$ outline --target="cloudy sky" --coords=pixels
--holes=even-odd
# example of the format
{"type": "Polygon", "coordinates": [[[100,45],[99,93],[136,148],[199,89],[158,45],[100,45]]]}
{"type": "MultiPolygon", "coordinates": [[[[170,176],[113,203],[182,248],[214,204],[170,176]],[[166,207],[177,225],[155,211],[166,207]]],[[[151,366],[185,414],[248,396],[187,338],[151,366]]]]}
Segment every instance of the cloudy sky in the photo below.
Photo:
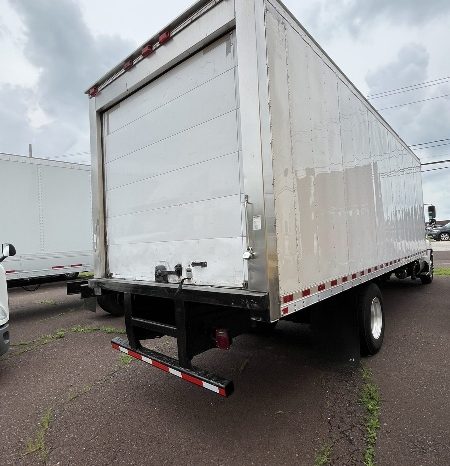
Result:
{"type": "MultiPolygon", "coordinates": [[[[143,0],[0,0],[0,152],[26,154],[31,142],[35,155],[73,161],[89,161],[88,99],[83,93],[88,86],[191,4],[191,0],[173,0],[162,2],[143,0]]],[[[450,0],[325,0],[284,0],[284,2],[341,68],[364,94],[373,95],[399,88],[404,89],[370,100],[409,145],[450,138],[450,97],[440,97],[450,94],[450,77],[450,62],[450,0]]],[[[450,169],[431,171],[423,174],[424,202],[436,204],[439,218],[450,219],[450,169]]],[[[415,150],[423,162],[450,158],[450,140],[432,144],[415,146],[415,150]]],[[[428,168],[436,168],[443,165],[433,165],[428,168]]]]}

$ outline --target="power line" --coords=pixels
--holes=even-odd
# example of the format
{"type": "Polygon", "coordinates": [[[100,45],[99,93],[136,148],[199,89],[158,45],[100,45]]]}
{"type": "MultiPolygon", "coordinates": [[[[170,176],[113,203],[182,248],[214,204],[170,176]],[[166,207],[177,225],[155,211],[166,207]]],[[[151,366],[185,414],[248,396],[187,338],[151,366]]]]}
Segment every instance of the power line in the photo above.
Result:
{"type": "Polygon", "coordinates": [[[368,100],[372,100],[385,98],[386,97],[390,97],[394,95],[403,94],[406,92],[419,91],[422,89],[425,89],[429,87],[437,86],[440,84],[446,84],[450,81],[446,80],[448,81],[443,81],[438,83],[422,85],[422,86],[413,87],[410,89],[405,89],[402,91],[392,92],[381,95],[375,95],[375,97],[367,97],[368,100]]]}
{"type": "Polygon", "coordinates": [[[366,96],[368,100],[373,100],[403,93],[418,90],[425,88],[431,87],[442,84],[446,84],[449,81],[450,77],[441,78],[431,81],[425,82],[390,90],[366,96]]]}
{"type": "Polygon", "coordinates": [[[450,142],[447,143],[432,145],[424,147],[418,147],[414,148],[415,151],[420,150],[425,150],[431,148],[440,147],[450,145],[450,142]]]}
{"type": "Polygon", "coordinates": [[[442,139],[431,141],[425,142],[409,145],[409,147],[414,147],[424,145],[432,144],[438,142],[450,141],[450,138],[444,138],[446,139],[442,139]]]}
{"type": "Polygon", "coordinates": [[[433,100],[448,97],[450,97],[450,94],[444,94],[446,95],[437,96],[410,102],[405,103],[393,106],[382,108],[377,110],[380,111],[385,110],[392,109],[405,106],[419,103],[433,100]]]}
{"type": "Polygon", "coordinates": [[[450,162],[450,159],[445,160],[435,161],[431,162],[421,163],[422,166],[429,165],[431,165],[443,163],[450,162]]]}
{"type": "Polygon", "coordinates": [[[445,169],[450,169],[450,166],[445,166],[447,167],[440,167],[424,170],[422,170],[422,173],[433,171],[445,169]]]}

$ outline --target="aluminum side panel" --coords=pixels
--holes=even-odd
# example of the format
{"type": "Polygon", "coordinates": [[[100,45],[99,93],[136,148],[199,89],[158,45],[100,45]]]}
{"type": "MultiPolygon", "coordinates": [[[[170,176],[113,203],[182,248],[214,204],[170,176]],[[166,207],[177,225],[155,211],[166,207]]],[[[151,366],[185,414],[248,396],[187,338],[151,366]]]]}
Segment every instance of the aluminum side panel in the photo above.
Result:
{"type": "Polygon", "coordinates": [[[351,85],[278,2],[267,2],[267,32],[273,141],[274,176],[280,294],[287,295],[357,272],[394,259],[400,259],[426,249],[424,238],[421,190],[418,174],[420,167],[415,157],[366,102],[359,98],[351,85]],[[293,255],[298,269],[294,270],[293,255]]]}

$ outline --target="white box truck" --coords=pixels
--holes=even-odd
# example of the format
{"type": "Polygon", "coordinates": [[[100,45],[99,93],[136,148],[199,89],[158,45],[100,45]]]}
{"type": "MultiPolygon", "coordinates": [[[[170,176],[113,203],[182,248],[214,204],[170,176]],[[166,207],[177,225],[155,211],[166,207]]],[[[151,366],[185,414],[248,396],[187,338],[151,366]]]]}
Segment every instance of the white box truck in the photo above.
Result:
{"type": "Polygon", "coordinates": [[[92,271],[93,260],[90,179],[90,166],[0,153],[0,196],[3,222],[0,231],[0,241],[13,243],[17,251],[17,255],[6,259],[3,264],[9,285],[40,280],[51,277],[64,275],[71,279],[83,271],[92,271]]]}
{"type": "Polygon", "coordinates": [[[9,349],[10,344],[9,327],[9,308],[6,276],[5,271],[1,263],[8,257],[13,257],[16,253],[14,246],[10,244],[2,244],[0,252],[0,356],[6,353],[9,349]]]}
{"type": "Polygon", "coordinates": [[[374,355],[380,348],[384,334],[383,300],[377,281],[394,273],[401,278],[409,277],[432,282],[432,253],[425,240],[420,161],[279,0],[201,0],[160,31],[88,90],[90,101],[94,231],[94,278],[80,288],[82,296],[97,300],[108,311],[125,314],[128,340],[113,339],[112,347],[181,378],[225,396],[233,390],[232,382],[191,366],[192,357],[214,347],[228,349],[234,337],[248,331],[255,323],[272,325],[280,319],[296,320],[316,303],[344,292],[356,294],[362,352],[374,355]],[[177,338],[178,358],[171,358],[144,347],[141,341],[165,335],[177,338]]]}

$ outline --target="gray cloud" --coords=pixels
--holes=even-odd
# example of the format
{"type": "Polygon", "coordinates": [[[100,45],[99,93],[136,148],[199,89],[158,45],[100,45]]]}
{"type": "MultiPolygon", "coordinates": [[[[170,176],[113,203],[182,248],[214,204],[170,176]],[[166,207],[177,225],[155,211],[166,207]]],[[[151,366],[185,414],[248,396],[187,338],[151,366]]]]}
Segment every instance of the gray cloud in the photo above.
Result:
{"type": "MultiPolygon", "coordinates": [[[[435,140],[448,136],[450,127],[450,107],[448,99],[439,99],[396,108],[389,110],[381,111],[383,116],[407,143],[412,144],[435,140]]],[[[372,94],[382,91],[406,86],[426,81],[428,77],[429,54],[422,45],[414,44],[409,44],[400,50],[395,60],[368,74],[366,80],[372,94]]],[[[450,183],[450,170],[439,170],[423,174],[424,202],[436,204],[438,211],[438,218],[450,218],[450,204],[448,200],[448,187],[450,183]]],[[[443,84],[371,101],[376,108],[380,108],[446,94],[450,94],[450,88],[449,84],[443,84]]],[[[450,158],[448,154],[448,146],[425,150],[415,150],[422,162],[450,158]]]]}
{"type": "Polygon", "coordinates": [[[37,153],[44,155],[58,155],[72,150],[89,148],[88,119],[88,105],[87,98],[83,93],[89,85],[133,49],[136,45],[117,36],[106,36],[94,37],[83,21],[79,6],[73,0],[34,0],[30,2],[26,0],[11,0],[11,4],[24,24],[26,39],[24,55],[39,71],[38,82],[32,96],[30,89],[5,87],[0,90],[0,107],[9,109],[0,113],[0,124],[2,128],[9,127],[9,132],[2,131],[0,142],[0,150],[23,153],[32,138],[37,153]],[[49,118],[51,122],[38,128],[33,128],[26,116],[28,109],[34,104],[39,106],[49,118]]]}
{"type": "Polygon", "coordinates": [[[337,0],[333,2],[322,0],[304,9],[305,24],[308,25],[322,37],[329,37],[335,35],[338,30],[347,29],[352,35],[356,36],[371,28],[378,23],[413,26],[419,26],[450,13],[450,2],[445,0],[337,0]]]}
{"type": "Polygon", "coordinates": [[[413,24],[418,25],[423,24],[450,11],[450,2],[447,0],[430,0],[426,1],[420,0],[365,0],[363,1],[353,0],[349,2],[342,2],[342,16],[346,19],[351,31],[355,33],[360,32],[363,27],[380,19],[411,25],[413,24]]]}

